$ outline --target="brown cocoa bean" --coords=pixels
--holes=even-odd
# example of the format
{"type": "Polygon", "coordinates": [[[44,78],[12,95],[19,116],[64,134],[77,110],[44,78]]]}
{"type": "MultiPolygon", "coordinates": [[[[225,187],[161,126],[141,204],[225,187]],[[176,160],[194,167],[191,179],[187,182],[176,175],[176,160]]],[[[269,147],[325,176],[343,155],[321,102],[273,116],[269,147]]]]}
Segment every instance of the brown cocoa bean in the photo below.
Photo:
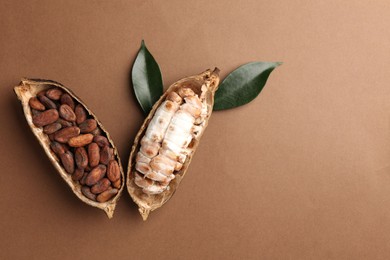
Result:
{"type": "Polygon", "coordinates": [[[88,145],[88,151],[89,165],[92,167],[94,167],[98,165],[100,160],[100,153],[98,145],[96,143],[92,143],[88,145]]]}
{"type": "Polygon", "coordinates": [[[45,106],[39,101],[37,97],[33,97],[29,99],[29,106],[33,109],[40,110],[38,111],[43,111],[45,110],[45,106]]]}
{"type": "Polygon", "coordinates": [[[66,104],[74,110],[75,108],[75,103],[73,99],[68,93],[64,93],[61,97],[60,100],[61,104],[66,104]]]}
{"type": "Polygon", "coordinates": [[[80,134],[80,130],[79,128],[75,126],[70,126],[72,127],[67,127],[60,130],[55,133],[55,140],[62,143],[66,143],[68,142],[70,138],[77,136],[80,134]]]}
{"type": "Polygon", "coordinates": [[[60,155],[61,162],[66,172],[69,172],[67,173],[72,174],[74,171],[74,159],[73,154],[69,151],[66,152],[60,155]]]}
{"type": "Polygon", "coordinates": [[[83,195],[91,200],[96,201],[96,195],[92,193],[89,187],[87,186],[83,186],[81,189],[81,191],[83,195]]]}
{"type": "Polygon", "coordinates": [[[97,126],[96,120],[92,119],[88,119],[86,120],[80,124],[79,125],[79,126],[81,133],[88,133],[93,131],[97,126]]]}
{"type": "Polygon", "coordinates": [[[55,141],[55,138],[54,140],[55,133],[48,135],[49,140],[51,141],[55,141]]]}
{"type": "Polygon", "coordinates": [[[97,182],[103,178],[106,172],[106,166],[102,165],[98,165],[97,167],[93,168],[86,178],[85,183],[89,186],[95,185],[97,182]]]}
{"type": "Polygon", "coordinates": [[[59,113],[60,117],[68,121],[70,121],[72,122],[76,120],[76,116],[74,112],[70,106],[66,104],[62,104],[59,109],[59,113]]]}
{"type": "Polygon", "coordinates": [[[37,95],[38,98],[42,96],[45,96],[46,94],[46,90],[41,90],[43,91],[40,91],[37,95]]]}
{"type": "Polygon", "coordinates": [[[39,111],[35,109],[31,109],[31,114],[34,116],[38,115],[42,113],[42,111],[39,111]]]}
{"type": "Polygon", "coordinates": [[[68,145],[72,147],[81,147],[87,145],[91,143],[93,139],[93,135],[91,134],[83,134],[78,136],[70,138],[68,142],[68,145]]]}
{"type": "Polygon", "coordinates": [[[81,124],[83,122],[87,119],[87,113],[85,109],[79,104],[75,107],[76,122],[77,124],[81,124]]]}
{"type": "Polygon", "coordinates": [[[84,169],[78,168],[77,168],[72,175],[72,179],[73,181],[77,181],[81,180],[84,174],[84,169]]]}
{"type": "Polygon", "coordinates": [[[62,94],[62,90],[61,90],[58,88],[53,88],[46,91],[46,96],[51,99],[54,100],[58,100],[60,99],[62,94]]]}
{"type": "Polygon", "coordinates": [[[116,181],[120,179],[120,168],[118,162],[114,160],[112,160],[108,163],[107,172],[107,176],[110,181],[114,183],[116,181]]]}
{"type": "Polygon", "coordinates": [[[121,181],[119,178],[118,180],[112,183],[112,186],[118,189],[120,189],[121,185],[121,181]]]}
{"type": "Polygon", "coordinates": [[[105,191],[110,187],[111,183],[107,178],[103,178],[94,185],[91,188],[91,192],[95,194],[97,194],[101,193],[105,191]]]}
{"type": "Polygon", "coordinates": [[[53,152],[59,156],[60,155],[66,152],[67,150],[67,149],[64,145],[59,143],[55,141],[53,141],[50,143],[50,147],[53,152]]]}
{"type": "Polygon", "coordinates": [[[34,125],[39,126],[37,127],[42,127],[49,124],[53,123],[58,119],[59,115],[56,109],[49,109],[37,115],[33,116],[33,121],[34,125]]]}
{"type": "Polygon", "coordinates": [[[99,147],[109,146],[110,145],[108,139],[106,137],[99,135],[97,136],[95,136],[93,140],[94,142],[98,144],[99,147]]]}
{"type": "Polygon", "coordinates": [[[89,173],[89,172],[85,170],[87,169],[84,169],[84,173],[83,176],[80,181],[79,181],[81,185],[86,185],[86,179],[89,173]]]}
{"type": "Polygon", "coordinates": [[[101,136],[102,134],[102,132],[100,128],[98,127],[94,129],[91,133],[92,134],[95,136],[101,136]]]}
{"type": "Polygon", "coordinates": [[[118,193],[118,190],[116,189],[109,189],[99,194],[96,198],[97,201],[100,202],[105,202],[112,198],[113,197],[118,193]]]}
{"type": "Polygon", "coordinates": [[[106,146],[102,148],[100,152],[100,163],[107,165],[109,162],[109,161],[113,159],[114,155],[113,153],[113,149],[107,146],[106,146]]]}
{"type": "Polygon", "coordinates": [[[61,127],[66,127],[73,126],[73,123],[65,120],[61,118],[59,118],[56,122],[61,124],[63,126],[61,127]]]}
{"type": "Polygon", "coordinates": [[[77,167],[80,168],[85,169],[88,165],[88,156],[86,151],[84,147],[79,147],[75,149],[75,159],[77,167]]]}
{"type": "Polygon", "coordinates": [[[54,123],[47,125],[43,128],[43,131],[44,133],[49,135],[52,134],[62,128],[62,125],[60,123],[54,122],[54,123]]]}
{"type": "Polygon", "coordinates": [[[55,103],[47,97],[45,96],[38,96],[38,98],[43,105],[48,109],[57,109],[57,107],[55,103]]]}

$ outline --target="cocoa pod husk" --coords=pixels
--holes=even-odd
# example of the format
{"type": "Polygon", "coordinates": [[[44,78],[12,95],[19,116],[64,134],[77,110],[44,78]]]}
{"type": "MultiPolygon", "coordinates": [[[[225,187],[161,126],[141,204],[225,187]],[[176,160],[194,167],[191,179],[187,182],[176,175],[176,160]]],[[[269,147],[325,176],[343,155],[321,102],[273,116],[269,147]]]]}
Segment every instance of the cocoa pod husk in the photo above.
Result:
{"type": "MultiPolygon", "coordinates": [[[[47,80],[43,80],[23,79],[19,85],[14,88],[16,94],[21,103],[27,122],[35,136],[44,150],[50,161],[61,176],[80,200],[91,206],[104,210],[108,217],[112,218],[116,204],[123,190],[124,186],[123,182],[124,178],[123,170],[121,166],[119,155],[111,139],[109,134],[97,118],[73,92],[59,83],[47,80]],[[79,181],[72,180],[72,178],[79,179],[74,175],[79,171],[76,167],[72,175],[67,172],[61,162],[60,155],[68,152],[67,144],[54,141],[56,145],[50,145],[51,142],[48,135],[44,134],[42,127],[55,122],[55,121],[45,119],[43,123],[38,123],[39,127],[33,124],[33,113],[38,116],[50,110],[47,110],[42,112],[29,106],[29,99],[35,97],[47,108],[53,108],[56,112],[60,104],[65,104],[69,106],[73,109],[72,105],[68,101],[60,100],[53,101],[46,96],[46,91],[54,87],[59,88],[63,92],[62,97],[66,94],[73,98],[75,104],[85,112],[85,120],[89,118],[96,120],[97,126],[93,133],[107,137],[110,145],[114,150],[114,157],[120,167],[122,185],[118,188],[118,192],[111,196],[103,202],[96,201],[96,195],[82,191],[90,188],[83,188],[83,178],[85,185],[85,180],[89,173],[87,170],[89,166],[85,168],[83,176],[79,181]],[[47,101],[46,105],[42,103],[41,99],[47,101]],[[52,150],[49,146],[56,147],[52,150]]],[[[61,118],[57,118],[58,122],[64,127],[73,126],[72,122],[65,121],[61,118]]],[[[53,140],[54,134],[49,134],[53,140]]],[[[36,119],[36,121],[41,121],[36,119]]]]}
{"type": "MultiPolygon", "coordinates": [[[[134,142],[129,159],[127,174],[127,189],[134,202],[138,205],[140,214],[145,221],[151,212],[159,208],[170,199],[177,189],[188,168],[194,153],[199,143],[200,138],[204,131],[208,123],[208,120],[211,114],[214,102],[214,95],[219,83],[219,71],[217,68],[213,70],[208,70],[197,75],[184,78],[172,84],[156,103],[155,103],[136,136],[134,142]],[[159,194],[150,195],[143,192],[141,188],[134,183],[135,173],[135,159],[140,147],[140,142],[145,133],[149,123],[153,117],[156,111],[161,104],[171,92],[176,92],[183,88],[189,88],[196,93],[200,93],[204,83],[206,87],[205,94],[207,105],[207,113],[202,132],[194,138],[194,141],[191,148],[193,152],[187,157],[183,165],[179,171],[175,172],[175,177],[169,184],[169,188],[159,194]]],[[[96,198],[98,199],[103,193],[96,198]]]]}

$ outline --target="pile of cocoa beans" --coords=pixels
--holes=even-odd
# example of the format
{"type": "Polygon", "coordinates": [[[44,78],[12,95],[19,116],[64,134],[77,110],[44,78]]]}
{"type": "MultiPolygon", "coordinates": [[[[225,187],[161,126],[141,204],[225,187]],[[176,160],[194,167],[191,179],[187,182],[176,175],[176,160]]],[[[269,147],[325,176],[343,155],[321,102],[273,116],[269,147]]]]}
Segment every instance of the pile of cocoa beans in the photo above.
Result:
{"type": "Polygon", "coordinates": [[[102,202],[106,202],[115,196],[120,188],[122,183],[119,165],[114,155],[114,149],[95,119],[87,111],[83,106],[68,93],[59,88],[50,88],[50,89],[39,92],[36,97],[31,97],[29,101],[34,125],[41,128],[43,132],[47,135],[50,141],[50,146],[64,170],[70,175],[76,186],[80,188],[83,195],[93,201],[102,202]]]}

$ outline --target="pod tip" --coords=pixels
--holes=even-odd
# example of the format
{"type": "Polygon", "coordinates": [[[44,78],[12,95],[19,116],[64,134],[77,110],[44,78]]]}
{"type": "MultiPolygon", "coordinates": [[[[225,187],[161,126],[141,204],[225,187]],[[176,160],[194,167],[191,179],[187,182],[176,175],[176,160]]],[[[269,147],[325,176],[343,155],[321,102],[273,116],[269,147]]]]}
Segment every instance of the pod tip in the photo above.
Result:
{"type": "Polygon", "coordinates": [[[111,219],[113,217],[115,206],[115,204],[111,204],[107,206],[102,210],[104,210],[108,218],[111,219]]]}
{"type": "Polygon", "coordinates": [[[141,207],[140,206],[139,211],[144,221],[146,221],[150,213],[150,209],[145,208],[141,207]]]}

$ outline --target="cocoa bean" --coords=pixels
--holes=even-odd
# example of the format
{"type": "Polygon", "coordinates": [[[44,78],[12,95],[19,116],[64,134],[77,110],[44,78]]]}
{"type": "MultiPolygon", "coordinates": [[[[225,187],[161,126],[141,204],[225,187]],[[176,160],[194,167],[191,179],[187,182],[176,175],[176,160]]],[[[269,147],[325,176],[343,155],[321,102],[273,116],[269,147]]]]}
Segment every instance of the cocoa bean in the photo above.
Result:
{"type": "Polygon", "coordinates": [[[53,88],[46,91],[46,96],[52,100],[59,100],[62,94],[62,90],[61,90],[58,88],[53,88]]]}
{"type": "Polygon", "coordinates": [[[96,143],[92,143],[88,145],[88,151],[89,165],[92,167],[94,167],[98,165],[100,160],[100,153],[98,145],[96,143]]]}
{"type": "Polygon", "coordinates": [[[77,181],[81,180],[84,174],[84,169],[78,168],[77,168],[72,175],[72,179],[73,181],[77,181]]]}
{"type": "Polygon", "coordinates": [[[81,185],[86,185],[86,179],[89,173],[88,171],[84,170],[84,172],[83,176],[80,181],[79,181],[81,185]]]}
{"type": "Polygon", "coordinates": [[[92,132],[95,128],[96,130],[97,125],[96,120],[92,119],[88,119],[86,120],[80,124],[79,125],[79,126],[81,133],[87,133],[92,132]]]}
{"type": "Polygon", "coordinates": [[[68,145],[72,147],[81,147],[87,145],[91,143],[93,139],[93,135],[91,134],[84,134],[74,137],[70,138],[68,142],[68,145]]]}
{"type": "Polygon", "coordinates": [[[113,197],[118,193],[118,190],[116,189],[109,189],[99,194],[96,198],[97,201],[100,202],[105,202],[112,198],[113,197]]]}
{"type": "Polygon", "coordinates": [[[112,160],[108,163],[107,172],[107,176],[110,181],[114,183],[115,182],[118,180],[120,180],[120,170],[118,162],[114,160],[112,160]]]}
{"type": "Polygon", "coordinates": [[[66,147],[62,144],[59,143],[55,141],[53,141],[50,143],[50,147],[54,153],[58,155],[58,156],[66,152],[67,151],[66,147]]]}
{"type": "Polygon", "coordinates": [[[55,139],[54,140],[55,133],[51,133],[53,134],[48,135],[48,137],[50,141],[54,141],[55,139]]]}
{"type": "Polygon", "coordinates": [[[39,126],[37,127],[42,127],[49,124],[53,123],[58,119],[59,115],[56,109],[49,109],[37,115],[33,116],[33,121],[34,125],[39,126]]]}
{"type": "Polygon", "coordinates": [[[79,147],[75,149],[75,159],[77,167],[80,168],[85,169],[88,165],[88,156],[86,151],[84,147],[79,147]]]}
{"type": "Polygon", "coordinates": [[[73,123],[65,120],[61,118],[59,118],[56,122],[61,124],[63,126],[61,127],[66,127],[73,126],[73,123]]]}
{"type": "Polygon", "coordinates": [[[54,123],[47,125],[43,128],[43,131],[44,133],[49,135],[52,134],[62,128],[62,125],[60,123],[54,122],[54,123]]]}
{"type": "Polygon", "coordinates": [[[55,140],[62,143],[66,143],[68,142],[70,138],[77,136],[80,134],[80,130],[79,128],[75,126],[70,126],[72,127],[67,127],[60,130],[55,133],[55,140]]]}
{"type": "Polygon", "coordinates": [[[87,119],[87,113],[85,109],[79,104],[78,105],[77,104],[75,108],[76,122],[77,124],[81,124],[83,122],[87,119]]]}
{"type": "Polygon", "coordinates": [[[102,135],[102,132],[100,128],[98,127],[94,129],[91,133],[92,134],[95,136],[98,136],[102,135]]]}
{"type": "Polygon", "coordinates": [[[60,117],[68,121],[70,121],[72,122],[76,120],[76,116],[74,112],[70,106],[66,104],[62,104],[59,109],[59,113],[60,117]]]}
{"type": "Polygon", "coordinates": [[[81,191],[83,195],[91,200],[96,201],[96,195],[92,193],[89,187],[87,186],[83,186],[81,189],[81,191]]]}
{"type": "Polygon", "coordinates": [[[68,93],[64,93],[61,97],[60,100],[61,104],[67,104],[73,111],[75,108],[75,103],[73,99],[68,93]]]}
{"type": "Polygon", "coordinates": [[[69,151],[66,152],[60,155],[61,162],[66,172],[69,172],[67,173],[72,174],[74,171],[74,159],[73,154],[69,151]]]}
{"type": "Polygon", "coordinates": [[[87,176],[85,181],[86,185],[90,186],[94,185],[100,180],[103,178],[106,172],[106,166],[102,165],[98,165],[97,167],[93,168],[91,172],[87,176]]]}
{"type": "Polygon", "coordinates": [[[100,152],[100,163],[107,165],[108,164],[110,160],[112,160],[114,156],[113,153],[113,149],[107,146],[106,146],[102,148],[100,152]]]}
{"type": "Polygon", "coordinates": [[[110,145],[108,139],[106,137],[99,135],[98,135],[94,137],[93,141],[98,144],[99,147],[109,146],[110,145]]]}
{"type": "Polygon", "coordinates": [[[38,98],[43,105],[48,109],[57,109],[57,107],[55,103],[47,97],[45,96],[38,96],[38,98]]]}
{"type": "Polygon", "coordinates": [[[97,194],[101,193],[105,191],[109,188],[111,183],[107,178],[103,178],[94,185],[91,188],[91,192],[95,194],[97,194]]]}
{"type": "Polygon", "coordinates": [[[112,186],[118,189],[120,189],[121,185],[121,181],[119,178],[118,180],[112,183],[112,186]]]}
{"type": "Polygon", "coordinates": [[[37,99],[39,98],[33,97],[31,98],[30,98],[29,102],[29,106],[34,109],[41,111],[44,111],[45,110],[45,106],[37,99]]]}
{"type": "Polygon", "coordinates": [[[34,116],[38,115],[42,113],[42,111],[39,111],[35,109],[31,109],[31,114],[34,116]]]}
{"type": "Polygon", "coordinates": [[[46,94],[46,90],[41,90],[43,91],[40,91],[37,95],[38,98],[42,96],[45,96],[46,94]]]}

